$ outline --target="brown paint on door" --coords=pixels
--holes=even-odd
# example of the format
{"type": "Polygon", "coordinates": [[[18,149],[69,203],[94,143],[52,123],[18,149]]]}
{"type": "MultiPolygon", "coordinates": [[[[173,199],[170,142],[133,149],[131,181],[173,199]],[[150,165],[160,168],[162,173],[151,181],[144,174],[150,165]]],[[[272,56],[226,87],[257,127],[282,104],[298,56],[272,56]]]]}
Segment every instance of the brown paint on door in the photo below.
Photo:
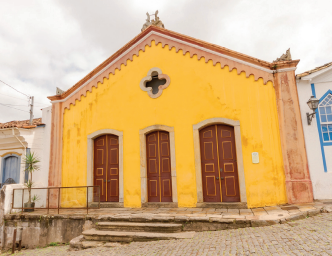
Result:
{"type": "Polygon", "coordinates": [[[171,173],[170,150],[170,146],[169,133],[162,131],[158,131],[150,133],[146,135],[147,169],[147,175],[148,197],[148,202],[172,202],[172,188],[171,173]]]}
{"type": "Polygon", "coordinates": [[[200,130],[201,167],[202,171],[203,198],[204,202],[239,202],[240,200],[238,176],[235,143],[234,128],[226,125],[212,125],[200,130]]]}
{"type": "Polygon", "coordinates": [[[100,185],[100,202],[119,202],[119,141],[118,136],[112,135],[102,135],[94,140],[94,185],[100,185]]]}

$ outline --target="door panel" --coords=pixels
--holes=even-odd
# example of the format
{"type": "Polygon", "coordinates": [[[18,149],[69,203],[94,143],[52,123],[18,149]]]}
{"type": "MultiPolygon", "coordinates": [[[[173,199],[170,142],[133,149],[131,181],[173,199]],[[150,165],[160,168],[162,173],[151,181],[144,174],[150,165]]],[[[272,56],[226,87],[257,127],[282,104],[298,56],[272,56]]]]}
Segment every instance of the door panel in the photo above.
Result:
{"type": "Polygon", "coordinates": [[[219,173],[218,153],[218,148],[216,136],[216,126],[214,125],[205,128],[200,131],[200,138],[201,158],[202,180],[203,194],[203,198],[204,202],[219,202],[221,201],[219,173]]]}
{"type": "Polygon", "coordinates": [[[237,164],[236,152],[235,145],[235,141],[234,128],[230,126],[222,125],[217,125],[218,133],[218,144],[222,145],[219,154],[219,159],[221,168],[222,168],[220,173],[222,193],[222,202],[240,202],[239,186],[237,164]]]}
{"type": "MultiPolygon", "coordinates": [[[[94,140],[94,185],[100,185],[100,202],[119,202],[119,141],[117,136],[113,135],[102,135],[94,140]]],[[[98,201],[98,198],[93,199],[98,201]]]]}
{"type": "Polygon", "coordinates": [[[148,197],[148,201],[151,202],[160,202],[160,186],[159,181],[160,183],[159,176],[159,162],[158,141],[158,132],[154,132],[149,134],[146,136],[147,143],[146,141],[147,151],[147,175],[148,197]]]}
{"type": "Polygon", "coordinates": [[[203,198],[204,202],[240,202],[236,154],[235,145],[234,128],[226,125],[213,125],[200,130],[201,167],[202,173],[203,198]]]}
{"type": "Polygon", "coordinates": [[[119,202],[119,148],[119,141],[118,136],[114,135],[107,135],[107,143],[108,147],[107,150],[108,154],[107,165],[107,170],[110,170],[107,174],[107,201],[110,202],[119,202]]]}
{"type": "Polygon", "coordinates": [[[160,156],[159,154],[160,162],[160,180],[161,198],[161,202],[172,202],[172,187],[171,174],[170,153],[170,147],[169,132],[159,131],[159,148],[160,156]]]}
{"type": "Polygon", "coordinates": [[[172,202],[172,185],[171,174],[170,155],[170,151],[169,132],[157,131],[151,133],[146,136],[147,160],[147,170],[148,202],[172,202]]]}
{"type": "MultiPolygon", "coordinates": [[[[106,150],[106,143],[107,135],[104,135],[99,137],[94,140],[94,185],[96,185],[100,186],[100,201],[105,203],[106,199],[106,179],[107,175],[106,166],[106,159],[107,155],[106,150]]],[[[99,197],[95,197],[94,200],[97,201],[99,197]]]]}

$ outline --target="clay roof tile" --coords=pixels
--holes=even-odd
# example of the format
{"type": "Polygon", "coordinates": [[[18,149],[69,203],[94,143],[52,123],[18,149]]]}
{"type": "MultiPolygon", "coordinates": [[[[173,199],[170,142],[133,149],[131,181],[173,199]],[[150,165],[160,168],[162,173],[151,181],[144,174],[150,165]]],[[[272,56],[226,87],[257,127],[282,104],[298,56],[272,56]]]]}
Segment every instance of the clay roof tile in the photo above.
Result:
{"type": "Polygon", "coordinates": [[[296,78],[300,78],[311,74],[319,71],[329,67],[332,66],[332,62],[325,64],[321,66],[315,68],[311,70],[309,70],[300,74],[298,74],[297,73],[296,78]]]}
{"type": "Polygon", "coordinates": [[[27,129],[36,127],[37,126],[43,125],[42,120],[42,118],[35,118],[37,119],[33,119],[33,124],[31,125],[29,125],[29,120],[16,121],[12,121],[4,123],[0,123],[0,129],[11,128],[17,127],[18,128],[23,128],[27,129]]]}

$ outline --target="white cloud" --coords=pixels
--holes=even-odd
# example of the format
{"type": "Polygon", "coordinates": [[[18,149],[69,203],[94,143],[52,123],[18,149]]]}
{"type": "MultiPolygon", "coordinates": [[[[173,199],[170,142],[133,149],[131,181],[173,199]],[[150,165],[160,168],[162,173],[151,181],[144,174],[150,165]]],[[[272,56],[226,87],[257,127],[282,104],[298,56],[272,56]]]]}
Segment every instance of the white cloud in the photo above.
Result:
{"type": "MultiPolygon", "coordinates": [[[[69,88],[138,34],[145,20],[147,11],[151,13],[158,9],[160,18],[168,29],[229,48],[254,57],[269,61],[276,59],[290,47],[293,59],[301,59],[297,72],[301,72],[332,61],[332,36],[331,32],[332,20],[330,13],[332,1],[328,0],[315,1],[307,0],[295,1],[281,0],[273,1],[253,0],[249,1],[243,0],[234,1],[218,0],[179,0],[175,1],[163,0],[123,0],[119,1],[61,0],[13,0],[0,2],[0,79],[14,86],[19,90],[34,96],[39,105],[35,110],[35,117],[41,117],[39,107],[50,104],[46,96],[54,95],[56,86],[64,90],[69,88]]],[[[20,98],[24,96],[0,83],[0,103],[21,105],[27,102],[2,95],[5,94],[20,98]]],[[[28,119],[28,113],[0,106],[0,122],[23,119],[28,119]]],[[[27,106],[16,106],[27,111],[27,106]]]]}

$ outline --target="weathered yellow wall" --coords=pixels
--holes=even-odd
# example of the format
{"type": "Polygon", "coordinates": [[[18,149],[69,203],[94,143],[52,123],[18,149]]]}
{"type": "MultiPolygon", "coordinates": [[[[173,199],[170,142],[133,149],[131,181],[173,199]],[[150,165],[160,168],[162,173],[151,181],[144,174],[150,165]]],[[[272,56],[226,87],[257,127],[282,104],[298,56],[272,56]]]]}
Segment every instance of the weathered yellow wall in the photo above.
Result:
{"type": "Polygon", "coordinates": [[[70,186],[87,185],[87,135],[101,129],[115,129],[123,132],[124,138],[124,203],[126,207],[141,207],[140,157],[139,130],[152,125],[159,124],[170,126],[175,128],[176,165],[179,207],[195,207],[197,201],[194,159],[193,132],[193,125],[206,119],[217,117],[221,117],[240,121],[242,137],[244,165],[248,206],[253,207],[286,203],[283,166],[278,126],[275,92],[271,81],[264,85],[262,79],[255,81],[252,75],[248,79],[243,72],[239,76],[235,70],[229,72],[228,67],[221,69],[220,64],[213,66],[212,62],[205,63],[204,57],[199,61],[196,56],[190,58],[189,54],[183,55],[180,50],[177,54],[174,48],[170,51],[168,47],[152,44],[152,47],[147,47],[145,52],[140,51],[139,57],[134,56],[133,61],[128,61],[127,66],[122,65],[121,71],[117,70],[106,79],[79,101],[64,112],[62,186],[70,186]],[[171,78],[170,86],[162,92],[161,98],[151,99],[139,86],[140,80],[147,75],[148,70],[154,67],[158,67],[171,78]],[[260,164],[251,164],[251,152],[260,152],[260,164]]]}

